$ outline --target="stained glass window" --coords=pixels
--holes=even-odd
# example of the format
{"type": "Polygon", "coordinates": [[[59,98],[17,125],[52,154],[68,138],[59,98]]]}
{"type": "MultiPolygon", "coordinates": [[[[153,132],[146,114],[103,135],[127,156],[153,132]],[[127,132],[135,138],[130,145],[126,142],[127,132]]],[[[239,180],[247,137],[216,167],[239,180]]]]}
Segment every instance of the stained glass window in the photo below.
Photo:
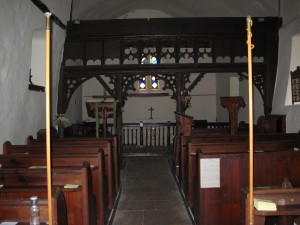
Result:
{"type": "Polygon", "coordinates": [[[139,82],[139,90],[146,90],[147,85],[147,81],[146,77],[142,77],[139,82]]]}
{"type": "MultiPolygon", "coordinates": [[[[142,77],[139,81],[139,89],[140,91],[149,90],[159,90],[159,81],[155,76],[149,75],[145,77],[142,77]],[[149,83],[149,87],[148,85],[149,83]]],[[[142,58],[141,63],[142,64],[157,64],[157,58],[153,55],[149,55],[147,56],[142,58]]]]}
{"type": "Polygon", "coordinates": [[[158,81],[155,76],[151,76],[151,89],[154,90],[158,90],[159,89],[159,85],[158,81]]]}

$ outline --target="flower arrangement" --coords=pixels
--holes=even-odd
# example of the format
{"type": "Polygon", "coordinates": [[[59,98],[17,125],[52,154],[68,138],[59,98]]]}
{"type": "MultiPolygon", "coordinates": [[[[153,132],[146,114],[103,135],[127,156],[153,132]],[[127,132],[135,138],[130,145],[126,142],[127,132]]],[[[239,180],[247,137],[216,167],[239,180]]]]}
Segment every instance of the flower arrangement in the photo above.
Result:
{"type": "Polygon", "coordinates": [[[54,121],[57,127],[58,136],[61,140],[64,136],[64,128],[69,122],[69,121],[65,114],[58,114],[57,116],[56,114],[54,121]]]}
{"type": "Polygon", "coordinates": [[[57,126],[60,126],[65,127],[69,122],[69,121],[65,114],[57,114],[55,117],[54,121],[57,126]]]}

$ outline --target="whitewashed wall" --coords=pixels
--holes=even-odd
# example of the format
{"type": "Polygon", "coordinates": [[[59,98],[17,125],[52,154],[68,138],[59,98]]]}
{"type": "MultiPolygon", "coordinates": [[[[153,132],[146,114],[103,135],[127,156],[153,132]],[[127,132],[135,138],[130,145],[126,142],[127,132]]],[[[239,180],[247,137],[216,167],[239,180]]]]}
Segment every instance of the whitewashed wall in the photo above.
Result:
{"type": "Polygon", "coordinates": [[[300,1],[292,0],[294,1],[282,1],[282,8],[281,12],[283,19],[283,25],[280,31],[279,55],[276,85],[274,93],[273,106],[273,114],[282,114],[287,116],[287,132],[298,132],[300,129],[300,106],[298,105],[293,106],[285,104],[286,94],[289,95],[292,93],[288,89],[288,84],[290,80],[290,70],[295,70],[294,66],[295,66],[294,62],[298,61],[298,66],[300,66],[300,58],[291,58],[292,46],[292,37],[300,34],[300,1]]]}
{"type": "MultiPolygon", "coordinates": [[[[211,122],[215,121],[217,117],[216,106],[216,75],[213,73],[209,73],[205,75],[204,76],[195,88],[191,93],[192,97],[191,102],[191,108],[187,108],[186,114],[191,115],[196,120],[206,120],[211,122]]],[[[193,75],[191,78],[191,83],[193,80],[193,75]]]]}
{"type": "MultiPolygon", "coordinates": [[[[248,88],[248,80],[246,79],[241,82],[240,83],[240,95],[243,96],[246,105],[245,108],[240,108],[239,114],[238,121],[245,121],[247,124],[249,121],[249,107],[248,88]]],[[[253,86],[253,121],[255,125],[258,119],[261,115],[264,115],[264,105],[263,100],[260,94],[255,86],[253,86]]]]}
{"type": "MultiPolygon", "coordinates": [[[[167,14],[173,17],[245,17],[248,15],[259,17],[260,16],[278,16],[278,10],[279,0],[226,0],[228,1],[220,0],[163,0],[165,1],[157,0],[148,1],[144,0],[132,0],[128,1],[120,0],[109,1],[105,0],[74,0],[74,11],[73,16],[77,19],[104,19],[127,18],[132,14],[139,15],[142,19],[142,15],[149,10],[160,10],[163,14],[167,14]]],[[[298,1],[296,0],[292,0],[291,2],[298,1]]]]}
{"type": "MultiPolygon", "coordinates": [[[[31,1],[15,0],[2,0],[0,8],[0,103],[1,107],[0,120],[0,144],[2,145],[5,141],[9,140],[14,144],[24,144],[28,135],[36,135],[37,130],[45,127],[45,93],[41,93],[28,90],[29,71],[31,62],[31,50],[32,34],[35,29],[45,28],[45,16],[31,1]]],[[[66,33],[54,24],[52,38],[52,58],[53,96],[52,100],[54,105],[52,112],[56,112],[58,77],[65,34],[66,33]]],[[[54,12],[65,24],[69,16],[70,1],[48,0],[43,2],[48,5],[49,9],[54,12]]],[[[0,153],[2,153],[2,148],[0,148],[0,153]]]]}

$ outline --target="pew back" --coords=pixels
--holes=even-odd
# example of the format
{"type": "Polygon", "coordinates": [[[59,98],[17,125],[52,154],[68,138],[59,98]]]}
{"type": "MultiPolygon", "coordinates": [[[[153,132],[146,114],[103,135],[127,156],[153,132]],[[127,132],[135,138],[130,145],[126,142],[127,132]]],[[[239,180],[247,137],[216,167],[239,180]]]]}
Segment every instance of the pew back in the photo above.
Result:
{"type": "MultiPolygon", "coordinates": [[[[184,190],[186,194],[188,203],[190,207],[194,207],[194,198],[195,200],[194,191],[195,184],[196,166],[196,155],[198,151],[204,154],[219,154],[242,153],[248,153],[249,149],[248,140],[242,139],[236,141],[228,142],[217,142],[210,141],[207,143],[201,141],[197,139],[190,139],[187,143],[187,147],[185,150],[185,154],[186,160],[181,163],[182,167],[181,168],[182,174],[184,174],[185,182],[184,181],[185,186],[184,190]]],[[[284,151],[296,149],[300,147],[300,139],[295,140],[291,139],[292,140],[271,139],[270,140],[261,138],[261,140],[258,139],[254,144],[254,152],[263,152],[284,151]]]]}
{"type": "MultiPolygon", "coordinates": [[[[261,199],[270,200],[277,205],[277,211],[259,211],[254,208],[254,223],[260,225],[264,225],[268,218],[273,218],[279,216],[279,219],[284,219],[285,223],[283,224],[295,224],[294,220],[291,216],[300,215],[300,188],[254,188],[253,194],[254,198],[261,199]]],[[[242,218],[241,224],[248,224],[249,212],[249,193],[247,188],[243,188],[241,191],[241,220],[242,218]]]]}
{"type": "MultiPolygon", "coordinates": [[[[107,183],[106,178],[104,174],[104,160],[103,151],[99,151],[98,154],[84,154],[62,155],[52,155],[52,167],[68,167],[81,166],[84,160],[90,164],[92,168],[93,192],[95,196],[96,200],[98,220],[99,225],[105,224],[108,218],[108,196],[107,183]]],[[[46,157],[42,155],[9,154],[7,155],[0,155],[0,163],[2,166],[2,168],[10,168],[21,167],[25,168],[34,167],[39,167],[46,166],[46,157]]],[[[109,201],[114,201],[111,197],[109,201]]]]}
{"type": "MultiPolygon", "coordinates": [[[[5,197],[3,192],[1,192],[0,205],[0,222],[24,222],[28,223],[30,216],[29,208],[30,202],[29,198],[37,193],[43,193],[42,196],[47,196],[47,188],[41,189],[42,188],[36,189],[32,188],[29,190],[25,190],[21,188],[17,189],[14,189],[10,189],[5,193],[6,195],[5,197]]],[[[52,225],[67,225],[67,213],[65,200],[63,194],[59,188],[52,188],[52,225]]],[[[43,197],[39,197],[38,203],[40,210],[40,222],[45,223],[49,220],[48,213],[48,203],[47,198],[43,197]]]]}
{"type": "MultiPolygon", "coordinates": [[[[241,218],[239,213],[242,209],[241,206],[240,189],[249,186],[249,180],[248,176],[249,170],[249,157],[247,152],[211,154],[198,152],[197,156],[196,183],[194,210],[195,220],[197,224],[202,225],[213,224],[232,225],[236,225],[240,224],[241,218]],[[219,162],[219,168],[209,168],[210,164],[206,163],[219,162]],[[210,182],[214,179],[215,183],[207,185],[207,177],[210,173],[210,182]]],[[[254,154],[254,186],[280,186],[286,176],[294,185],[300,185],[300,164],[299,166],[300,155],[300,151],[287,151],[259,152],[254,154]]]]}
{"type": "MultiPolygon", "coordinates": [[[[114,174],[115,175],[113,163],[112,158],[112,152],[110,147],[110,143],[105,143],[101,148],[103,149],[105,157],[105,171],[107,178],[108,194],[109,208],[112,208],[113,206],[116,195],[115,180],[114,174]]],[[[98,154],[99,150],[99,145],[95,146],[91,145],[73,145],[67,144],[65,145],[52,145],[52,155],[65,155],[88,154],[98,154]]],[[[45,146],[37,145],[13,145],[8,141],[3,144],[3,153],[6,154],[20,154],[20,153],[32,155],[33,154],[39,154],[46,155],[46,150],[45,146]]]]}
{"type": "MultiPolygon", "coordinates": [[[[84,165],[80,168],[76,167],[60,168],[52,168],[52,184],[55,186],[60,187],[64,194],[66,201],[67,208],[68,214],[68,225],[75,224],[96,224],[96,206],[94,201],[94,197],[92,193],[92,182],[91,171],[88,163],[84,163],[84,165]],[[70,184],[79,185],[78,188],[64,188],[66,184],[70,184]]],[[[17,186],[21,187],[36,186],[47,186],[47,176],[46,169],[12,168],[1,168],[0,173],[1,178],[1,182],[4,186],[4,189],[7,186],[17,186]]]]}
{"type": "MultiPolygon", "coordinates": [[[[120,142],[117,135],[113,137],[109,138],[72,138],[58,139],[54,139],[52,140],[52,144],[56,146],[65,145],[96,146],[103,148],[106,154],[111,149],[112,161],[113,159],[112,164],[114,168],[115,186],[116,192],[118,192],[120,187],[120,166],[122,155],[121,145],[118,143],[120,142]],[[108,149],[107,147],[108,144],[108,149]]],[[[44,145],[45,147],[45,140],[41,139],[35,139],[34,140],[32,136],[28,136],[27,141],[28,145],[44,145]]]]}

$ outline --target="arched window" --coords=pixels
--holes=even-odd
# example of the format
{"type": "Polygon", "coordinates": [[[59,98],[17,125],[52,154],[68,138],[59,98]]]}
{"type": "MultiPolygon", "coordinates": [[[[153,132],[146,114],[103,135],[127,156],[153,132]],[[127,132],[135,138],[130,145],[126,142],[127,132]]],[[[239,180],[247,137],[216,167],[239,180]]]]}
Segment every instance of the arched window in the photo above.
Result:
{"type": "Polygon", "coordinates": [[[45,82],[45,56],[46,47],[45,38],[45,30],[41,29],[37,29],[33,31],[32,42],[31,64],[30,72],[29,77],[29,82],[28,86],[29,90],[37,91],[41,91],[44,92],[45,82]]]}
{"type": "MultiPolygon", "coordinates": [[[[141,77],[141,79],[139,81],[139,91],[156,91],[160,89],[159,81],[155,76],[151,75],[146,75],[148,76],[141,77]]],[[[142,58],[141,63],[142,64],[157,64],[157,58],[153,55],[149,54],[148,56],[142,58]]]]}

